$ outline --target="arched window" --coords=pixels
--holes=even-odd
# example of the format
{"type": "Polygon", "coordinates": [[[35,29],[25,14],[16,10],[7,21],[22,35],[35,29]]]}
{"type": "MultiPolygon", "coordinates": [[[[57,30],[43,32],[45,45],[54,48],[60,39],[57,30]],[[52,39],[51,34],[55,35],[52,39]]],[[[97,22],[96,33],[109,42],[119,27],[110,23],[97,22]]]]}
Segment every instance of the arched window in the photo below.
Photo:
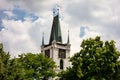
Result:
{"type": "Polygon", "coordinates": [[[61,58],[60,63],[60,69],[63,69],[63,60],[61,58]]]}

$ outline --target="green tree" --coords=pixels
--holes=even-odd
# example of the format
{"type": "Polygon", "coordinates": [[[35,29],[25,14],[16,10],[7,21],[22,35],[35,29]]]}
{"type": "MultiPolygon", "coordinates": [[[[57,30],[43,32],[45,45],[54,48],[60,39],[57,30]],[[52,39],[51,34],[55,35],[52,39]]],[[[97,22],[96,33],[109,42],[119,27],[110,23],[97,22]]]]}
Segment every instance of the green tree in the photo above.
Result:
{"type": "Polygon", "coordinates": [[[10,57],[9,53],[4,52],[3,47],[2,43],[1,45],[0,43],[0,80],[46,80],[51,77],[55,77],[56,76],[56,72],[54,70],[55,66],[56,67],[55,63],[52,59],[48,58],[41,54],[34,54],[30,53],[24,54],[19,55],[18,58],[14,58],[10,59],[10,57]]]}
{"type": "Polygon", "coordinates": [[[7,70],[8,70],[7,75],[7,79],[5,80],[25,80],[25,71],[22,64],[20,64],[22,63],[18,61],[18,58],[12,58],[14,59],[10,59],[9,62],[7,70]]]}
{"type": "Polygon", "coordinates": [[[21,66],[17,59],[18,58],[10,59],[10,57],[9,53],[6,53],[3,48],[3,44],[1,42],[0,47],[0,80],[24,80],[23,76],[24,78],[23,72],[21,67],[20,69],[21,66]]]}
{"type": "Polygon", "coordinates": [[[80,52],[76,53],[70,60],[72,64],[72,67],[70,67],[65,71],[63,71],[58,75],[62,78],[60,79],[67,80],[119,80],[120,78],[120,63],[119,58],[120,54],[119,50],[118,52],[115,46],[115,42],[113,40],[109,42],[110,41],[106,41],[104,42],[100,40],[100,37],[96,37],[95,39],[90,38],[86,40],[83,40],[83,41],[81,45],[82,49],[81,48],[80,52]]]}
{"type": "Polygon", "coordinates": [[[24,69],[25,79],[30,80],[36,79],[37,80],[44,79],[45,80],[49,78],[50,77],[55,77],[56,74],[54,70],[55,66],[55,62],[53,61],[51,60],[53,59],[48,58],[41,54],[36,54],[29,53],[25,54],[19,55],[18,62],[21,63],[21,64],[24,69]]]}
{"type": "Polygon", "coordinates": [[[7,70],[10,57],[9,53],[6,53],[3,49],[3,45],[4,44],[0,43],[0,80],[6,80],[7,78],[7,74],[8,70],[7,70]]]}

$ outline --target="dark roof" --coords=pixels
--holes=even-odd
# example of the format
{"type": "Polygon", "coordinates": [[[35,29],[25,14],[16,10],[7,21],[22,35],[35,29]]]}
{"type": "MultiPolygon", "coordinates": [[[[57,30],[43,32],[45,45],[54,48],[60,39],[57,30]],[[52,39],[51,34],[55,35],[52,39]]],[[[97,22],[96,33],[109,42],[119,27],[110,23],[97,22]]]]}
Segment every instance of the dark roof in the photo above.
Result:
{"type": "Polygon", "coordinates": [[[54,15],[53,22],[51,32],[49,43],[50,44],[52,44],[52,41],[55,40],[57,42],[61,42],[62,44],[62,38],[61,31],[59,18],[59,14],[55,16],[54,15]]]}

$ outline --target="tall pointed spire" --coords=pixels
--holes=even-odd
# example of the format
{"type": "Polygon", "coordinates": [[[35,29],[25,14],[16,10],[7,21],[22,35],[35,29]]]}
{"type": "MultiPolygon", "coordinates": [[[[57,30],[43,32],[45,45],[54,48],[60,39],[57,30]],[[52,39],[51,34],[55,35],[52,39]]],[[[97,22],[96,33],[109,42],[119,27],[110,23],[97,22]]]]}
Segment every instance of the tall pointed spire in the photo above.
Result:
{"type": "Polygon", "coordinates": [[[54,17],[53,17],[53,24],[52,24],[51,35],[50,36],[49,44],[51,44],[53,40],[55,40],[56,42],[61,42],[62,43],[62,35],[61,35],[60,21],[59,21],[59,9],[53,10],[54,17]],[[54,39],[54,38],[56,38],[54,39]]]}
{"type": "Polygon", "coordinates": [[[67,44],[69,44],[70,43],[69,38],[69,29],[68,31],[68,35],[67,44]]]}
{"type": "Polygon", "coordinates": [[[43,31],[42,38],[42,46],[44,46],[44,33],[43,31]]]}

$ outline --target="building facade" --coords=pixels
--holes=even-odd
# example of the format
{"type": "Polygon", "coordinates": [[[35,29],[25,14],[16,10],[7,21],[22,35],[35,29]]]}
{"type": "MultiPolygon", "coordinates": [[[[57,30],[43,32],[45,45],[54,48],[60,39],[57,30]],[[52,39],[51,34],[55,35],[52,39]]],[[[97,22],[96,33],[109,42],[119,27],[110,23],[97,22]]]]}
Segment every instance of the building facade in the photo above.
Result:
{"type": "MultiPolygon", "coordinates": [[[[42,38],[41,52],[46,56],[53,59],[54,63],[55,62],[57,66],[57,68],[55,68],[55,71],[58,72],[62,70],[66,70],[66,68],[70,66],[69,57],[70,59],[70,45],[71,47],[69,40],[69,31],[68,34],[68,38],[66,43],[63,43],[62,41],[62,37],[60,24],[59,15],[59,10],[58,10],[56,15],[53,16],[53,21],[51,30],[50,39],[48,44],[44,44],[44,34],[42,38]]],[[[55,12],[52,13],[55,14],[55,12]]]]}

